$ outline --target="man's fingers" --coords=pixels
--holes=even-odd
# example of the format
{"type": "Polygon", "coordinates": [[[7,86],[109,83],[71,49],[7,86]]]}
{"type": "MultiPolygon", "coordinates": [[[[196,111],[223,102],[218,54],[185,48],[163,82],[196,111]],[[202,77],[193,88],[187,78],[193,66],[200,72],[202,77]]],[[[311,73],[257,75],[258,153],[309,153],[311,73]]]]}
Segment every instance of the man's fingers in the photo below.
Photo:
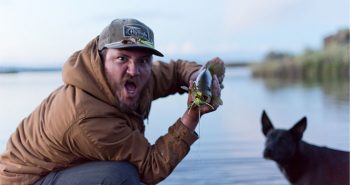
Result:
{"type": "Polygon", "coordinates": [[[220,97],[221,90],[219,81],[216,75],[214,75],[212,85],[212,96],[219,97],[220,97]]]}
{"type": "Polygon", "coordinates": [[[193,87],[193,80],[189,80],[189,91],[191,91],[193,87]]]}
{"type": "Polygon", "coordinates": [[[188,94],[188,98],[187,102],[188,106],[190,105],[193,100],[192,99],[192,94],[193,82],[191,79],[189,82],[188,94]]]}
{"type": "Polygon", "coordinates": [[[218,99],[219,97],[220,99],[221,94],[221,90],[220,86],[219,81],[216,75],[214,75],[212,85],[212,99],[210,103],[211,104],[213,108],[212,107],[212,111],[216,110],[219,106],[221,104],[217,101],[218,99]]]}

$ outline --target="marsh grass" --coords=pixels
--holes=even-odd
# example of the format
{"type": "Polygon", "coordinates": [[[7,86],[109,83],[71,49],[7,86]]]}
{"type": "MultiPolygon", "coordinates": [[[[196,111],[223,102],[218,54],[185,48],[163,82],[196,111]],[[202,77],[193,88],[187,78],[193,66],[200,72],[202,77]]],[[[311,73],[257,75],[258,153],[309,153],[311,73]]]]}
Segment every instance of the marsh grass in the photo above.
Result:
{"type": "Polygon", "coordinates": [[[251,65],[252,73],[254,77],[277,77],[281,79],[289,79],[294,80],[298,79],[303,81],[320,82],[338,80],[349,80],[349,71],[350,63],[349,46],[332,46],[323,49],[319,51],[313,51],[309,50],[304,52],[302,55],[294,56],[283,56],[282,58],[274,59],[266,58],[262,63],[256,64],[251,65]]]}
{"type": "Polygon", "coordinates": [[[349,37],[344,37],[347,38],[341,41],[343,42],[332,42],[332,44],[325,44],[323,48],[319,50],[306,49],[301,55],[293,55],[285,53],[271,52],[265,57],[261,63],[257,63],[250,66],[253,78],[263,78],[268,87],[272,89],[293,84],[301,84],[306,87],[320,87],[328,94],[330,88],[340,89],[337,94],[333,93],[331,95],[336,97],[341,100],[345,99],[349,99],[350,64],[350,52],[349,37]]]}

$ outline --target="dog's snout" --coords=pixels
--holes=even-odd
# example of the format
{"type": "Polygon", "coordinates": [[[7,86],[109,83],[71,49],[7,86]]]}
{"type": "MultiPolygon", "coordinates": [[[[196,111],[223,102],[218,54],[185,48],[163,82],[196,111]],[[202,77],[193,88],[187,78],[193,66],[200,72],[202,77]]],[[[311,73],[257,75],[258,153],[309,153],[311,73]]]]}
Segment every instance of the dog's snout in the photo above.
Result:
{"type": "Polygon", "coordinates": [[[271,158],[272,156],[272,149],[270,148],[266,148],[263,153],[264,158],[271,158]]]}

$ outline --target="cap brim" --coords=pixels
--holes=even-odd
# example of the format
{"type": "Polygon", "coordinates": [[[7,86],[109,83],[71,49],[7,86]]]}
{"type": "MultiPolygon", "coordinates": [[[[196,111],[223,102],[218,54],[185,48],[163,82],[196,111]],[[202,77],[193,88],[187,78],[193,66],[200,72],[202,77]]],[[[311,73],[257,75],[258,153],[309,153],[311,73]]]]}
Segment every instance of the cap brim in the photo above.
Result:
{"type": "Polygon", "coordinates": [[[144,45],[134,44],[109,44],[104,47],[106,48],[110,48],[117,49],[124,48],[122,49],[127,48],[139,48],[146,49],[152,52],[152,54],[162,57],[165,56],[162,53],[155,49],[144,45]]]}

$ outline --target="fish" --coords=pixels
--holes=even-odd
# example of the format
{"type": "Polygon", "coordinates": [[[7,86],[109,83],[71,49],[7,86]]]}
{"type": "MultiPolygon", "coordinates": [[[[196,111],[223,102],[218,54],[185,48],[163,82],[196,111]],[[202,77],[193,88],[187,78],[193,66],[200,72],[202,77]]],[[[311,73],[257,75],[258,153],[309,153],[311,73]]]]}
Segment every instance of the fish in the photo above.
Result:
{"type": "MultiPolygon", "coordinates": [[[[216,63],[215,64],[208,62],[208,63],[200,68],[199,73],[192,85],[192,89],[190,90],[192,98],[192,101],[188,108],[189,110],[195,106],[200,107],[198,106],[207,105],[213,109],[215,108],[210,104],[211,100],[212,102],[217,104],[218,105],[223,105],[223,102],[220,97],[214,96],[213,97],[212,90],[212,80],[214,75],[219,76],[224,77],[224,69],[220,64],[216,63]]],[[[222,83],[220,83],[220,84],[221,89],[225,88],[224,87],[222,83]]],[[[187,87],[182,86],[182,88],[189,91],[187,87]]]]}

